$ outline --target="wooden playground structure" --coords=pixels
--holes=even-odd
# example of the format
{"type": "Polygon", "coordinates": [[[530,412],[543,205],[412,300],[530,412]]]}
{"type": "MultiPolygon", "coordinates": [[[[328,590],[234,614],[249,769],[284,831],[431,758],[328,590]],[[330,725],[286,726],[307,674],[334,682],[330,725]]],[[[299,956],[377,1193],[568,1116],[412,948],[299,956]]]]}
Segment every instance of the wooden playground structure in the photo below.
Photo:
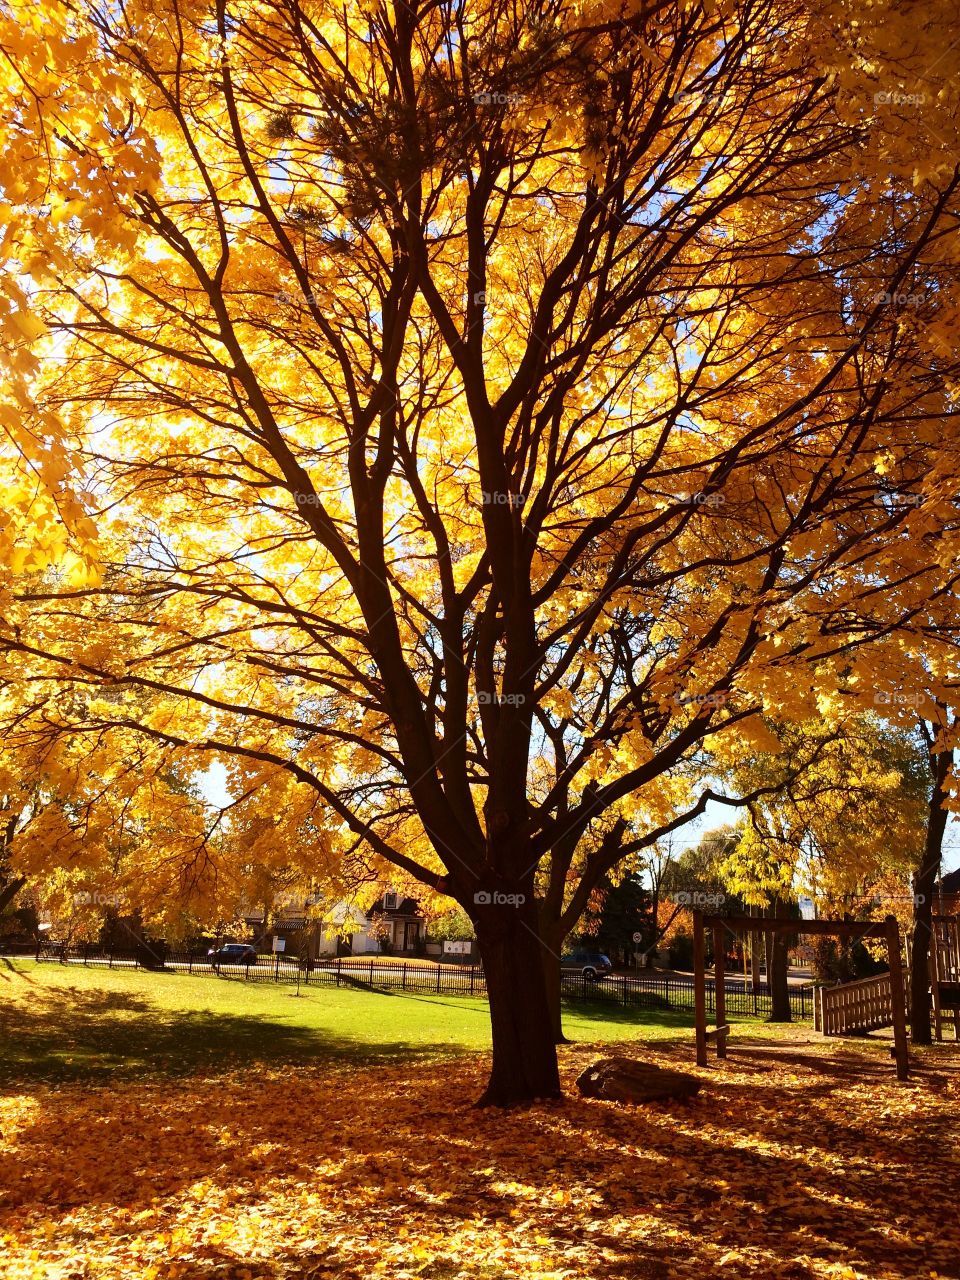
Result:
{"type": "MultiPolygon", "coordinates": [[[[697,909],[693,912],[694,952],[694,984],[697,1064],[707,1066],[707,1042],[715,1039],[717,1058],[726,1058],[729,1027],[725,1021],[725,933],[754,935],[778,933],[885,939],[889,972],[878,979],[866,979],[867,989],[840,995],[844,986],[820,996],[819,1027],[827,1034],[844,1034],[833,1027],[843,1026],[848,1033],[893,1025],[897,1077],[906,1081],[909,1071],[904,976],[897,919],[890,915],[883,921],[806,920],[789,917],[767,917],[706,915],[697,909]],[[708,1029],[706,1014],[705,929],[713,931],[716,1026],[708,1029]]],[[[940,970],[958,979],[959,937],[956,927],[945,945],[940,970]]],[[[935,1019],[940,1040],[938,1008],[954,1008],[955,1025],[960,1032],[960,981],[952,981],[957,997],[955,1005],[937,1004],[938,996],[934,996],[935,1019]]],[[[938,949],[935,941],[931,951],[932,964],[938,949]]],[[[862,983],[845,985],[862,988],[862,983]]]]}
{"type": "Polygon", "coordinates": [[[930,975],[935,1039],[939,1042],[943,1040],[943,1021],[948,1014],[952,1016],[955,1040],[960,1041],[960,916],[933,915],[931,921],[932,932],[930,956],[930,975]]]}

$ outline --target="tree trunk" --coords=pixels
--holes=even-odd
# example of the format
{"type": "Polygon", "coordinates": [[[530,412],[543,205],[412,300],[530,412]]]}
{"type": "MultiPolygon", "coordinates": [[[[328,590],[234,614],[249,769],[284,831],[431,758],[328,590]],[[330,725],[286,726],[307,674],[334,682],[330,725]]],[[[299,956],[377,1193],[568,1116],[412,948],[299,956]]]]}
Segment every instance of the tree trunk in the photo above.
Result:
{"type": "Polygon", "coordinates": [[[563,1032],[562,1019],[561,991],[562,981],[560,950],[562,943],[555,945],[545,939],[542,948],[542,957],[546,992],[555,1044],[565,1044],[570,1042],[563,1032]]]}
{"type": "Polygon", "coordinates": [[[921,864],[913,879],[914,897],[910,968],[910,1012],[911,1038],[914,1044],[931,1044],[931,1033],[929,989],[929,954],[932,924],[933,898],[942,855],[942,843],[948,814],[942,805],[946,797],[946,782],[953,760],[953,750],[931,753],[933,780],[929,802],[927,828],[921,864]]]}
{"type": "Polygon", "coordinates": [[[548,1000],[542,945],[538,931],[535,905],[531,902],[515,906],[494,901],[477,905],[474,920],[489,1000],[492,1035],[492,1065],[489,1083],[477,1105],[514,1106],[561,1094],[555,1042],[554,1024],[548,1000]]]}
{"type": "Polygon", "coordinates": [[[769,974],[769,980],[771,996],[771,1011],[770,1022],[792,1022],[792,1012],[789,997],[788,966],[789,952],[789,936],[781,932],[776,932],[771,935],[769,974]]]}
{"type": "MultiPolygon", "coordinates": [[[[771,1022],[792,1022],[792,1013],[789,998],[788,968],[790,939],[789,935],[780,931],[773,931],[768,935],[767,964],[767,978],[771,996],[771,1022]]],[[[785,914],[785,903],[776,895],[771,902],[771,915],[776,916],[785,914]]]]}
{"type": "Polygon", "coordinates": [[[27,883],[26,877],[15,877],[0,888],[0,911],[3,911],[13,900],[19,892],[27,883]]]}

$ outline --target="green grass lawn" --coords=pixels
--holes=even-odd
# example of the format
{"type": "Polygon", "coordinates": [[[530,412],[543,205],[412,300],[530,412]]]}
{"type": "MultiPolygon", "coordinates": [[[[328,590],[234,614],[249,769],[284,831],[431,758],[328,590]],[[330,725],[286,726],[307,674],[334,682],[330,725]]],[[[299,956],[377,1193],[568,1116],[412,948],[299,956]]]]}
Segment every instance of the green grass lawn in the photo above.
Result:
{"type": "MultiPolygon", "coordinates": [[[[281,1066],[301,1063],[366,1064],[449,1057],[488,1049],[490,1038],[487,1002],[477,998],[396,991],[385,993],[331,986],[302,988],[299,996],[291,985],[132,970],[87,969],[23,960],[0,959],[0,1081],[7,1084],[26,1079],[103,1079],[115,1075],[209,1075],[259,1063],[281,1066]]],[[[565,1032],[573,1041],[594,1043],[692,1038],[692,1013],[574,1003],[565,1008],[565,1032]]],[[[766,1030],[760,1023],[751,1022],[753,1032],[766,1030]]]]}
{"type": "MultiPolygon", "coordinates": [[[[379,993],[344,987],[301,988],[300,997],[289,984],[257,983],[136,970],[85,969],[27,960],[0,960],[0,1079],[47,1078],[164,1073],[176,1074],[213,1073],[265,1061],[274,1066],[310,1061],[351,1062],[357,1064],[454,1055],[485,1050],[490,1044],[489,1014],[484,999],[405,992],[379,993]]],[[[578,1006],[566,1010],[566,1035],[579,1042],[672,1037],[690,1027],[690,1015],[578,1006]]]]}

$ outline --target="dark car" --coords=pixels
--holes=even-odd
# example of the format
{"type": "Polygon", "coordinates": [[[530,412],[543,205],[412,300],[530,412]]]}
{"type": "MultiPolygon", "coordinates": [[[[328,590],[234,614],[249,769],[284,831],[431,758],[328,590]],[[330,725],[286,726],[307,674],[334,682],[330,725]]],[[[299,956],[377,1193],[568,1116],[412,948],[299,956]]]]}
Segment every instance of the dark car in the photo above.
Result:
{"type": "Polygon", "coordinates": [[[236,963],[250,964],[256,962],[258,956],[255,949],[251,944],[227,943],[218,948],[208,950],[208,958],[213,964],[236,963]]]}
{"type": "Polygon", "coordinates": [[[580,973],[587,981],[601,980],[612,972],[613,966],[609,958],[601,953],[582,951],[575,951],[561,958],[561,967],[564,971],[580,973]]]}

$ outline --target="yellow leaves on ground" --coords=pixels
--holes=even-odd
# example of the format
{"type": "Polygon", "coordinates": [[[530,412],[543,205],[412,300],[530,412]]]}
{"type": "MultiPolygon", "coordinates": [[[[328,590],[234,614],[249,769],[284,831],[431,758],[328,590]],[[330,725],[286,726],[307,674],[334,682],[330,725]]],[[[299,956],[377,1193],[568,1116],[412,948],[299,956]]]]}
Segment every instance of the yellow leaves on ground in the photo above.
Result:
{"type": "MultiPolygon", "coordinates": [[[[0,1274],[7,1280],[125,1280],[132,1276],[166,1280],[253,1280],[496,1277],[500,1280],[621,1280],[724,1276],[878,1280],[955,1276],[959,1232],[952,1197],[960,1179],[960,1155],[950,1136],[960,1118],[960,1061],[949,1047],[927,1051],[911,1083],[899,1087],[880,1046],[852,1048],[785,1032],[782,1042],[739,1040],[728,1063],[711,1065],[696,1102],[632,1109],[578,1098],[516,1114],[450,1109],[450,1064],[350,1072],[262,1070],[170,1083],[48,1089],[9,1094],[2,1102],[3,1199],[0,1209],[0,1274]]],[[[639,1050],[645,1058],[690,1068],[689,1046],[639,1050]]],[[[481,1086],[482,1064],[466,1058],[455,1065],[456,1089],[481,1086]]],[[[566,1084],[598,1050],[572,1046],[563,1051],[566,1084]]]]}

